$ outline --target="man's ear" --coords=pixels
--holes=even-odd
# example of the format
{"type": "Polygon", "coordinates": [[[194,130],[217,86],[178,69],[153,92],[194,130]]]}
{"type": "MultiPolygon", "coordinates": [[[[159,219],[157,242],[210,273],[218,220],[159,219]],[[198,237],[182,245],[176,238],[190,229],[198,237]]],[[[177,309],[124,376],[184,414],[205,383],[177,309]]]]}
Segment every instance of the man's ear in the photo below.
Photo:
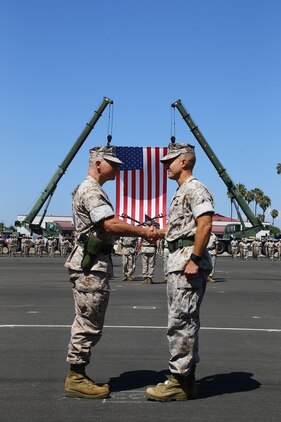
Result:
{"type": "Polygon", "coordinates": [[[100,169],[101,161],[100,160],[96,160],[95,163],[96,168],[99,170],[100,169]]]}
{"type": "Polygon", "coordinates": [[[182,158],[181,161],[181,165],[183,169],[187,169],[188,165],[188,160],[186,158],[182,158]]]}

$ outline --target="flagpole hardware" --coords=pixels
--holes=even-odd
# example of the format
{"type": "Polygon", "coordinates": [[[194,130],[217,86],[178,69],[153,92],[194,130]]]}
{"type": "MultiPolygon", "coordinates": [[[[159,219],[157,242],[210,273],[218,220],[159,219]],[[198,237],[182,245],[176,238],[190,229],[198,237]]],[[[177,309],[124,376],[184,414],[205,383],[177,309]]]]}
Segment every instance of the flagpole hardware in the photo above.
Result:
{"type": "Polygon", "coordinates": [[[110,146],[110,144],[112,140],[112,135],[107,135],[107,146],[110,146]]]}

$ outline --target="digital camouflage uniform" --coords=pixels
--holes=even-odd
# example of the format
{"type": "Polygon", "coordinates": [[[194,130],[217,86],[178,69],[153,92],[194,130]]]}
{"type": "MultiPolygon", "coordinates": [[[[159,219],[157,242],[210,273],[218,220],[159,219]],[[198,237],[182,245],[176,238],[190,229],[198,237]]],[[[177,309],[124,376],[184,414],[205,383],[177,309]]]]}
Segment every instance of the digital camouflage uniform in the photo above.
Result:
{"type": "Polygon", "coordinates": [[[3,238],[1,234],[0,237],[0,254],[3,254],[3,250],[5,243],[3,238]]]}
{"type": "Polygon", "coordinates": [[[251,248],[252,246],[252,256],[253,260],[257,261],[259,260],[260,246],[258,241],[256,240],[255,239],[252,243],[251,248]]]}
{"type": "Polygon", "coordinates": [[[48,238],[47,244],[48,254],[49,257],[54,257],[55,255],[56,248],[57,244],[57,240],[52,236],[53,237],[48,238]]]}
{"type": "Polygon", "coordinates": [[[136,250],[137,238],[127,237],[121,237],[120,239],[120,243],[122,247],[121,251],[122,253],[122,259],[123,273],[124,281],[129,280],[129,281],[133,279],[133,275],[135,271],[136,265],[136,250]]]}
{"type": "Polygon", "coordinates": [[[12,235],[11,236],[8,240],[8,252],[10,257],[15,257],[17,253],[17,245],[18,241],[16,237],[17,236],[12,235]]]}
{"type": "Polygon", "coordinates": [[[249,244],[248,244],[246,239],[242,239],[242,240],[239,245],[240,253],[242,261],[243,260],[248,260],[249,252],[249,244]]]}
{"type": "Polygon", "coordinates": [[[146,284],[151,284],[153,280],[155,266],[156,264],[156,255],[157,243],[149,243],[147,240],[143,239],[141,243],[142,266],[142,273],[145,285],[146,284]]]}
{"type": "MultiPolygon", "coordinates": [[[[168,283],[167,287],[168,301],[168,327],[167,336],[169,345],[170,355],[169,367],[172,374],[176,374],[187,376],[195,364],[199,362],[198,345],[198,333],[200,326],[199,312],[201,303],[204,295],[207,279],[212,267],[210,256],[206,250],[199,265],[199,272],[197,276],[188,280],[183,271],[188,261],[193,250],[193,246],[187,246],[177,249],[169,255],[167,267],[168,271],[168,283]]],[[[212,196],[203,184],[196,179],[195,177],[191,176],[178,188],[172,199],[169,212],[169,225],[165,236],[167,241],[170,242],[180,239],[193,238],[196,232],[196,218],[206,213],[214,213],[213,200],[212,196]]]]}
{"type": "Polygon", "coordinates": [[[231,250],[232,260],[236,260],[237,258],[239,243],[237,239],[233,239],[231,242],[231,250]]]}
{"type": "Polygon", "coordinates": [[[70,364],[85,365],[89,363],[91,352],[91,347],[95,346],[101,338],[105,315],[108,303],[110,291],[109,281],[113,273],[112,262],[110,253],[98,252],[95,256],[91,270],[87,273],[83,272],[81,265],[83,257],[84,245],[78,241],[81,234],[92,235],[96,235],[103,241],[103,245],[112,245],[115,239],[101,228],[96,225],[101,221],[109,217],[114,217],[114,211],[107,195],[100,185],[92,177],[87,176],[77,190],[73,200],[73,212],[74,222],[78,240],[74,246],[65,264],[69,271],[75,305],[75,317],[71,331],[71,337],[68,349],[67,360],[70,364]]]}
{"type": "Polygon", "coordinates": [[[281,258],[281,240],[278,240],[277,244],[276,245],[277,251],[277,255],[279,261],[281,258]]]}
{"type": "Polygon", "coordinates": [[[209,241],[207,246],[207,250],[210,256],[212,264],[212,269],[207,280],[212,282],[214,281],[213,277],[215,269],[217,254],[218,241],[217,236],[213,233],[211,233],[209,241]]]}
{"type": "Polygon", "coordinates": [[[167,282],[168,272],[167,267],[169,254],[168,243],[165,239],[163,245],[163,258],[164,276],[164,282],[167,282]]]}

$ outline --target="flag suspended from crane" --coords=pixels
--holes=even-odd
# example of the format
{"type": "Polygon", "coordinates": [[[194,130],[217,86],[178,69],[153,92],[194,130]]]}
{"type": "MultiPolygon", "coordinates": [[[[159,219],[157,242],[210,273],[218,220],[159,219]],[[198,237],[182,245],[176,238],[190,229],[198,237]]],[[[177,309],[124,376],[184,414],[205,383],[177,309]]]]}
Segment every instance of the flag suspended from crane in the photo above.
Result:
{"type": "MultiPolygon", "coordinates": [[[[161,228],[166,225],[166,220],[167,180],[167,173],[160,159],[167,154],[167,147],[116,147],[116,155],[124,164],[120,166],[116,176],[116,213],[118,216],[124,214],[129,216],[141,222],[145,222],[145,216],[149,216],[159,222],[161,228]],[[154,217],[159,216],[159,219],[154,217]]],[[[128,219],[124,218],[125,222],[128,219]]]]}

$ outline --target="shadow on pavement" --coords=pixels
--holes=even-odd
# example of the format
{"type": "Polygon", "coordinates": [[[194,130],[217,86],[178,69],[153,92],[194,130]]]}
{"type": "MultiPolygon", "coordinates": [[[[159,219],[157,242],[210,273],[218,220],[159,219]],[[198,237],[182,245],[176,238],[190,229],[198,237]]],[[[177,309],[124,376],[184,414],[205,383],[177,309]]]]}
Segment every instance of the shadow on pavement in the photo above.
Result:
{"type": "MultiPolygon", "coordinates": [[[[261,384],[259,382],[252,378],[253,374],[245,372],[234,372],[227,374],[216,374],[197,380],[198,392],[198,398],[200,399],[227,394],[254,390],[260,388],[261,384]]],[[[110,391],[115,392],[129,390],[134,390],[152,385],[155,385],[166,380],[169,374],[169,369],[158,372],[150,370],[131,371],[122,373],[119,377],[111,378],[109,382],[110,387],[110,391]]]]}
{"type": "Polygon", "coordinates": [[[150,370],[143,370],[124,372],[118,377],[111,378],[109,382],[110,391],[114,392],[128,390],[133,390],[148,386],[158,384],[156,383],[164,382],[169,374],[169,369],[158,372],[150,370]]]}
{"type": "Polygon", "coordinates": [[[198,387],[199,398],[206,398],[220,395],[253,390],[260,388],[261,384],[259,382],[252,378],[253,374],[245,372],[234,372],[227,374],[217,374],[206,377],[201,379],[197,381],[198,387]]]}

